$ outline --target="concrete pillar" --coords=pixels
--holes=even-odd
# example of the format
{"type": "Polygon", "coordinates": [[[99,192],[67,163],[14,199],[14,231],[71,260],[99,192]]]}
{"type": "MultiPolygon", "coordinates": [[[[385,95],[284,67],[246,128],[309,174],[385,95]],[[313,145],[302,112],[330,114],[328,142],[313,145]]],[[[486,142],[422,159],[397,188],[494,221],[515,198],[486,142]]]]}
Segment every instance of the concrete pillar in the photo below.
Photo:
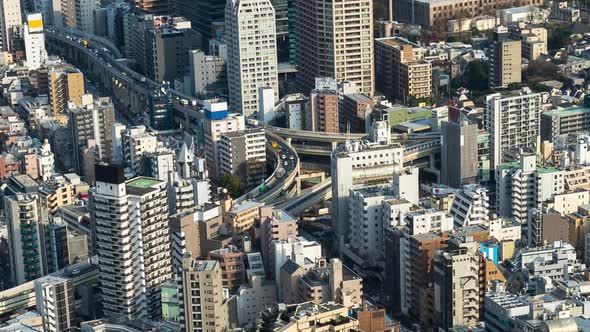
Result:
{"type": "Polygon", "coordinates": [[[288,137],[287,139],[286,137],[286,141],[289,146],[293,146],[291,144],[292,138],[288,137]]]}
{"type": "Polygon", "coordinates": [[[333,150],[335,150],[338,144],[338,142],[335,141],[331,142],[332,151],[333,150]]]}

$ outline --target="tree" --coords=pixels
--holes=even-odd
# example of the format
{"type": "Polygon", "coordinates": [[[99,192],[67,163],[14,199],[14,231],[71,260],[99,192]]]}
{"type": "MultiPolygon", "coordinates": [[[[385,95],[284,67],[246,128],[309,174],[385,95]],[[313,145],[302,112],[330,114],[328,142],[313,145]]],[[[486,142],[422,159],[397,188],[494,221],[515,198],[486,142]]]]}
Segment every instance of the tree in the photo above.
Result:
{"type": "Polygon", "coordinates": [[[222,176],[221,183],[222,187],[226,188],[228,191],[231,197],[235,198],[240,196],[243,194],[244,190],[244,185],[240,179],[240,178],[234,175],[230,174],[225,174],[222,176]]]}
{"type": "Polygon", "coordinates": [[[485,91],[489,89],[489,64],[480,60],[474,60],[470,62],[465,71],[463,84],[471,90],[474,91],[485,91]]]}

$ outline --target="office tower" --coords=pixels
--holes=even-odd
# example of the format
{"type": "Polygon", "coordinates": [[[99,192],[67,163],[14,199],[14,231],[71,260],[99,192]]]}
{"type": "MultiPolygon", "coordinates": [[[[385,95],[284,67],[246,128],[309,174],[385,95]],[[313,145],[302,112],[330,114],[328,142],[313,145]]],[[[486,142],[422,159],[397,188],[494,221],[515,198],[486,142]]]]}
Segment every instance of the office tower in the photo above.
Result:
{"type": "Polygon", "coordinates": [[[227,330],[229,325],[228,306],[227,301],[224,297],[224,292],[222,284],[222,276],[220,263],[214,260],[198,260],[194,259],[189,255],[183,256],[181,276],[178,288],[182,290],[180,294],[181,311],[183,314],[180,319],[180,323],[183,330],[188,331],[206,331],[222,332],[227,330]]]}
{"type": "Polygon", "coordinates": [[[193,28],[202,36],[206,46],[211,39],[216,39],[220,37],[214,34],[213,25],[224,21],[225,13],[226,1],[212,0],[174,0],[174,11],[175,15],[184,17],[191,21],[193,28]]]}
{"type": "Polygon", "coordinates": [[[521,40],[510,40],[507,27],[499,26],[494,29],[494,33],[492,45],[490,49],[490,85],[493,87],[506,87],[511,83],[520,83],[521,81],[522,66],[521,49],[521,40]]]}
{"type": "Polygon", "coordinates": [[[206,55],[202,50],[191,50],[189,53],[189,65],[192,85],[191,88],[191,93],[195,96],[203,96],[209,93],[217,93],[222,95],[227,94],[227,77],[226,62],[221,56],[206,55]]]}
{"type": "Polygon", "coordinates": [[[273,89],[275,96],[275,100],[278,100],[278,84],[275,13],[270,0],[232,0],[227,2],[225,17],[225,26],[228,55],[227,63],[230,103],[230,108],[235,111],[247,116],[257,111],[259,102],[258,89],[262,87],[269,87],[273,89]]]}
{"type": "Polygon", "coordinates": [[[441,130],[443,143],[441,149],[441,176],[440,183],[455,188],[460,188],[462,185],[475,182],[479,171],[478,162],[478,153],[477,149],[478,141],[478,124],[465,119],[460,119],[457,121],[443,121],[441,130]]]}
{"type": "Polygon", "coordinates": [[[43,323],[44,331],[51,332],[58,332],[68,330],[74,326],[73,317],[74,319],[74,292],[72,283],[70,279],[54,276],[46,276],[34,281],[35,290],[36,310],[43,319],[43,323]]]}
{"type": "Polygon", "coordinates": [[[489,200],[487,188],[481,186],[477,184],[464,185],[461,191],[456,192],[449,214],[453,216],[455,228],[458,229],[475,225],[483,225],[487,227],[489,224],[489,200]]]}
{"type": "Polygon", "coordinates": [[[314,86],[315,77],[331,77],[340,82],[347,81],[355,83],[361,93],[371,96],[374,92],[373,35],[373,2],[361,0],[343,0],[339,1],[317,0],[309,1],[295,1],[295,15],[297,20],[295,24],[296,61],[300,83],[306,89],[311,90],[314,86]]]}
{"type": "MultiPolygon", "coordinates": [[[[549,243],[553,243],[557,241],[570,242],[570,227],[572,227],[564,217],[552,210],[540,209],[533,208],[528,219],[527,231],[528,247],[539,247],[549,243]]],[[[573,235],[574,231],[572,228],[571,232],[573,235]]]]}
{"type": "Polygon", "coordinates": [[[145,73],[147,77],[159,82],[172,82],[176,79],[181,79],[189,73],[189,51],[201,48],[202,46],[201,36],[191,28],[191,22],[181,17],[175,17],[171,23],[163,22],[159,25],[155,24],[146,30],[145,41],[146,64],[145,73]]]}
{"type": "Polygon", "coordinates": [[[377,90],[383,93],[392,100],[399,100],[406,105],[410,104],[408,97],[417,99],[430,97],[432,93],[432,67],[431,63],[424,60],[424,49],[420,46],[402,37],[390,37],[376,39],[375,44],[375,58],[376,86],[377,90]]]}
{"type": "Polygon", "coordinates": [[[219,166],[220,164],[218,150],[219,142],[223,133],[244,130],[245,128],[244,116],[236,114],[232,114],[228,113],[227,103],[219,100],[206,100],[204,103],[204,109],[205,117],[203,125],[204,139],[206,162],[211,177],[216,178],[220,176],[219,166]]]}
{"type": "Polygon", "coordinates": [[[536,160],[536,155],[524,153],[520,155],[520,161],[518,162],[500,164],[496,168],[496,205],[498,213],[502,216],[508,218],[512,218],[523,226],[523,234],[526,234],[526,225],[533,208],[540,208],[543,202],[550,199],[554,195],[564,192],[565,188],[564,171],[551,167],[538,166],[536,160]],[[520,188],[528,188],[524,191],[520,188]]]}
{"type": "Polygon", "coordinates": [[[306,126],[306,130],[332,133],[336,133],[340,132],[339,123],[339,96],[337,91],[333,90],[313,90],[310,95],[310,111],[307,115],[307,118],[305,122],[306,126]]]}
{"type": "Polygon", "coordinates": [[[6,196],[4,199],[4,211],[6,218],[8,229],[8,243],[10,256],[11,276],[11,280],[14,285],[19,285],[38,278],[45,274],[41,241],[41,235],[43,218],[41,213],[39,199],[36,194],[19,194],[15,196],[6,196]]]}
{"type": "Polygon", "coordinates": [[[94,100],[91,94],[83,95],[84,103],[78,106],[68,108],[69,118],[69,125],[71,129],[72,141],[74,149],[75,170],[77,174],[83,175],[87,175],[87,170],[93,171],[95,161],[110,161],[113,155],[113,148],[111,130],[115,123],[115,115],[113,103],[109,97],[102,97],[94,100]],[[92,146],[96,147],[93,152],[94,158],[89,160],[84,158],[84,151],[92,146]]]}
{"type": "Polygon", "coordinates": [[[107,8],[103,7],[99,7],[101,8],[97,8],[94,12],[93,18],[94,30],[94,34],[101,37],[106,37],[108,33],[107,10],[107,8]]]}
{"type": "Polygon", "coordinates": [[[221,134],[221,138],[218,147],[218,155],[220,175],[228,174],[232,174],[239,177],[247,187],[255,186],[263,183],[266,177],[266,139],[264,129],[260,128],[256,128],[243,131],[229,132],[221,134]]]}
{"type": "Polygon", "coordinates": [[[69,102],[73,102],[77,106],[82,105],[82,96],[85,92],[84,77],[83,73],[79,69],[71,68],[62,68],[49,71],[50,86],[49,86],[52,111],[53,116],[60,114],[66,114],[69,102]]]}
{"type": "Polygon", "coordinates": [[[0,50],[5,51],[11,51],[11,38],[14,33],[18,33],[22,26],[23,16],[23,11],[21,8],[21,1],[6,0],[2,0],[0,3],[0,50]]]}
{"type": "Polygon", "coordinates": [[[148,95],[148,116],[149,114],[150,127],[156,130],[171,130],[175,128],[174,119],[174,109],[170,92],[163,89],[155,90],[148,95]]]}
{"type": "Polygon", "coordinates": [[[435,277],[435,299],[436,321],[438,327],[447,330],[457,326],[476,326],[479,320],[479,257],[468,248],[460,247],[438,252],[435,257],[434,269],[435,277]]]}
{"type": "Polygon", "coordinates": [[[143,13],[158,15],[172,15],[173,2],[170,0],[139,0],[134,2],[134,7],[143,13]]]}
{"type": "Polygon", "coordinates": [[[359,186],[363,184],[367,184],[371,181],[378,179],[390,181],[394,171],[394,165],[399,164],[403,164],[403,147],[385,144],[361,142],[356,141],[338,146],[332,153],[331,158],[332,192],[332,222],[333,226],[341,237],[349,233],[349,190],[355,186],[359,186]]]}
{"type": "Polygon", "coordinates": [[[45,49],[45,41],[43,27],[43,19],[41,14],[29,14],[27,17],[27,22],[24,26],[24,42],[27,62],[26,63],[28,68],[32,70],[37,69],[44,63],[47,58],[47,53],[45,49]]]}
{"type": "Polygon", "coordinates": [[[142,157],[144,153],[155,152],[158,147],[158,140],[156,136],[148,132],[145,126],[142,125],[129,128],[122,133],[122,145],[127,177],[131,177],[134,175],[140,174],[142,170],[142,157]]]}
{"type": "Polygon", "coordinates": [[[107,317],[124,316],[131,318],[157,318],[160,314],[160,286],[172,277],[165,182],[151,178],[140,177],[125,182],[123,167],[99,164],[96,167],[96,186],[90,193],[90,211],[100,269],[100,278],[104,313],[107,317]]]}
{"type": "Polygon", "coordinates": [[[541,103],[541,95],[538,93],[533,93],[530,89],[526,87],[518,91],[505,93],[497,93],[486,96],[486,105],[485,122],[486,130],[490,133],[492,170],[496,168],[496,166],[506,161],[505,151],[511,149],[532,149],[536,152],[540,147],[540,115],[542,110],[541,103]]]}

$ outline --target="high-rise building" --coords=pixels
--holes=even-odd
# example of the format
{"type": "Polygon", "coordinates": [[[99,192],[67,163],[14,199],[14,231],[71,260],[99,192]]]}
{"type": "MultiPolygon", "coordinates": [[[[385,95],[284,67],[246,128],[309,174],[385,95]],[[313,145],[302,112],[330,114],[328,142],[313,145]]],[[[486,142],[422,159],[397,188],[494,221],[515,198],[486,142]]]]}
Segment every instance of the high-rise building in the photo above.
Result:
{"type": "Polygon", "coordinates": [[[275,100],[278,100],[278,84],[275,13],[270,0],[231,0],[227,2],[225,18],[225,26],[228,55],[227,63],[230,104],[232,110],[247,116],[257,111],[259,103],[258,89],[262,87],[269,87],[273,89],[275,96],[275,100]]]}
{"type": "Polygon", "coordinates": [[[440,183],[455,188],[460,188],[462,185],[475,182],[479,171],[478,162],[478,125],[468,120],[461,119],[457,121],[442,121],[442,141],[444,142],[441,146],[441,176],[440,183]]]}
{"type": "Polygon", "coordinates": [[[295,26],[296,60],[300,82],[303,87],[310,90],[314,87],[315,77],[331,77],[341,82],[346,81],[355,83],[358,88],[359,92],[372,96],[374,92],[373,35],[373,2],[361,0],[342,0],[336,1],[320,0],[294,1],[296,21],[295,26]]]}
{"type": "Polygon", "coordinates": [[[310,96],[310,111],[307,115],[307,118],[305,122],[306,126],[306,130],[324,132],[335,133],[339,133],[339,96],[336,90],[313,90],[310,96]]]}
{"type": "Polygon", "coordinates": [[[224,21],[226,1],[212,0],[174,0],[174,11],[175,15],[184,17],[191,21],[193,27],[198,33],[202,35],[206,45],[211,39],[217,39],[221,37],[215,34],[213,25],[224,21]]]}
{"type": "Polygon", "coordinates": [[[394,171],[394,164],[403,165],[403,147],[395,145],[361,142],[356,141],[338,146],[332,153],[331,160],[332,190],[332,223],[340,236],[344,236],[349,233],[349,223],[350,219],[349,204],[349,190],[357,186],[367,184],[372,181],[383,180],[390,181],[394,171]]]}
{"type": "Polygon", "coordinates": [[[48,141],[49,140],[45,140],[35,156],[36,162],[36,168],[39,176],[37,177],[42,181],[48,181],[53,174],[55,170],[55,159],[54,155],[51,150],[51,147],[48,141]]]}
{"type": "Polygon", "coordinates": [[[506,87],[512,83],[520,83],[521,81],[522,66],[521,49],[521,41],[509,39],[508,29],[502,25],[494,29],[494,35],[489,57],[490,59],[490,85],[494,87],[506,87]]]}
{"type": "Polygon", "coordinates": [[[244,131],[227,132],[222,134],[218,147],[219,175],[230,174],[236,175],[243,181],[246,186],[255,186],[263,183],[266,177],[266,143],[265,132],[261,127],[244,131]]]}
{"type": "Polygon", "coordinates": [[[99,8],[100,2],[97,0],[53,0],[54,4],[58,2],[59,8],[57,11],[59,15],[55,15],[56,9],[54,5],[54,18],[59,20],[59,16],[62,16],[63,21],[67,27],[77,29],[86,33],[93,34],[94,32],[94,11],[99,8]]]}
{"type": "Polygon", "coordinates": [[[14,285],[19,285],[38,278],[45,274],[41,241],[42,224],[43,220],[41,208],[38,197],[35,193],[29,194],[19,194],[15,196],[6,196],[4,199],[4,211],[8,229],[8,242],[10,258],[11,274],[11,280],[14,285]]]}
{"type": "Polygon", "coordinates": [[[157,89],[149,94],[148,99],[148,116],[149,114],[150,127],[156,130],[169,130],[174,129],[174,107],[172,103],[170,92],[162,89],[157,89]]]}
{"type": "Polygon", "coordinates": [[[62,68],[51,70],[49,73],[50,87],[49,85],[52,113],[55,116],[59,114],[66,114],[69,102],[73,102],[77,106],[82,105],[82,96],[85,92],[84,77],[83,73],[79,69],[71,68],[62,68]]]}
{"type": "Polygon", "coordinates": [[[520,161],[518,162],[500,164],[496,168],[496,207],[499,214],[504,217],[511,218],[523,225],[523,234],[525,234],[527,222],[531,215],[533,208],[539,209],[544,201],[549,200],[553,195],[561,193],[565,191],[565,176],[564,171],[553,167],[538,166],[536,160],[536,154],[520,154],[520,161]],[[528,190],[521,190],[525,188],[528,190]]]}
{"type": "Polygon", "coordinates": [[[18,33],[22,26],[23,16],[23,12],[24,12],[21,8],[21,1],[3,0],[0,3],[0,50],[5,51],[11,51],[11,37],[14,33],[18,33]]]}
{"type": "Polygon", "coordinates": [[[350,94],[345,94],[342,99],[341,103],[339,120],[340,122],[340,132],[362,133],[366,133],[366,127],[365,118],[372,110],[374,103],[373,99],[363,94],[357,93],[350,94]]]}
{"type": "Polygon", "coordinates": [[[540,116],[542,108],[541,103],[541,95],[538,93],[533,93],[530,89],[526,87],[518,91],[505,93],[497,93],[486,96],[485,127],[490,134],[491,146],[491,159],[492,163],[491,168],[495,169],[497,165],[507,161],[505,154],[506,150],[515,149],[531,149],[536,150],[540,148],[540,116]]]}
{"type": "Polygon", "coordinates": [[[438,252],[434,258],[435,288],[435,301],[436,321],[437,327],[447,330],[457,326],[475,326],[479,321],[479,256],[467,247],[460,247],[438,252]]]}
{"type": "Polygon", "coordinates": [[[92,95],[86,93],[83,97],[84,102],[77,107],[71,104],[70,105],[75,107],[68,108],[69,118],[69,125],[71,129],[73,147],[75,148],[74,154],[76,173],[82,175],[87,175],[85,171],[94,169],[94,163],[98,161],[107,161],[111,160],[113,153],[111,129],[115,123],[115,115],[113,103],[109,97],[102,97],[94,100],[92,95]],[[83,158],[84,151],[92,146],[96,147],[93,152],[94,159],[90,160],[83,158]],[[85,161],[90,161],[89,165],[85,165],[85,161]]]}
{"type": "Polygon", "coordinates": [[[155,24],[148,28],[145,35],[145,42],[146,66],[143,68],[147,77],[159,82],[172,82],[176,79],[183,79],[184,76],[189,74],[189,51],[201,48],[202,44],[201,36],[191,28],[191,22],[181,17],[174,17],[171,22],[163,22],[159,25],[155,24]]]}
{"type": "Polygon", "coordinates": [[[45,41],[43,27],[43,18],[41,14],[29,14],[27,17],[27,22],[24,26],[24,36],[23,36],[27,61],[26,64],[29,69],[38,69],[43,64],[47,57],[47,53],[45,49],[45,41]]]}
{"type": "Polygon", "coordinates": [[[96,167],[96,186],[91,192],[90,209],[99,263],[104,315],[109,317],[122,315],[132,318],[156,318],[161,315],[160,302],[160,286],[172,276],[170,247],[165,182],[156,179],[141,177],[125,181],[123,167],[99,164],[96,167]]]}
{"type": "Polygon", "coordinates": [[[376,86],[377,90],[383,93],[389,98],[393,100],[400,100],[406,105],[410,103],[408,97],[417,99],[430,97],[432,93],[432,66],[430,62],[424,60],[424,49],[420,46],[402,37],[390,37],[386,38],[380,38],[375,40],[375,58],[376,86]]]}
{"type": "Polygon", "coordinates": [[[188,331],[203,331],[222,332],[228,330],[229,323],[228,304],[225,298],[222,282],[222,275],[220,263],[214,260],[199,260],[193,259],[190,255],[186,255],[182,261],[182,266],[181,277],[179,282],[181,310],[180,324],[183,330],[188,331]]]}
{"type": "Polygon", "coordinates": [[[228,289],[233,295],[246,280],[245,265],[244,266],[243,254],[238,248],[232,245],[226,248],[217,249],[209,252],[208,255],[208,259],[219,261],[222,272],[222,283],[223,287],[228,289]]]}
{"type": "Polygon", "coordinates": [[[72,283],[70,279],[54,276],[46,276],[34,281],[35,289],[36,311],[39,313],[43,320],[44,331],[51,332],[58,332],[68,330],[74,326],[73,320],[75,315],[74,308],[74,292],[72,283]]]}
{"type": "Polygon", "coordinates": [[[141,173],[142,167],[142,158],[143,154],[156,152],[158,148],[158,140],[156,136],[147,131],[146,127],[142,125],[129,128],[123,132],[121,138],[127,177],[133,177],[133,176],[141,173]]]}
{"type": "Polygon", "coordinates": [[[223,95],[227,94],[227,77],[226,62],[221,56],[206,55],[202,50],[191,50],[189,54],[189,63],[192,87],[191,88],[191,93],[196,96],[202,96],[208,93],[214,93],[223,95]]]}
{"type": "Polygon", "coordinates": [[[245,130],[245,125],[244,116],[236,114],[229,114],[226,102],[218,100],[205,100],[204,105],[205,118],[203,121],[203,129],[205,152],[206,162],[211,177],[216,178],[220,176],[218,147],[221,136],[224,133],[242,130],[245,130]]]}

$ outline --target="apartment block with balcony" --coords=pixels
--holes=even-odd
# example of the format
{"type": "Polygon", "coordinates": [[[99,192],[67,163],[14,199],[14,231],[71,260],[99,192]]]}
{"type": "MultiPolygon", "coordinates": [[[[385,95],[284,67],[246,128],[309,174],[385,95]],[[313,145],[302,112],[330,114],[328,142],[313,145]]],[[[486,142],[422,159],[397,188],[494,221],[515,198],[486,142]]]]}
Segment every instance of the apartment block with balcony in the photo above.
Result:
{"type": "Polygon", "coordinates": [[[233,246],[214,250],[209,252],[208,257],[209,260],[217,260],[220,264],[222,275],[222,284],[224,288],[228,288],[231,293],[235,293],[238,289],[246,280],[245,265],[244,266],[243,254],[237,247],[233,246]]]}
{"type": "Polygon", "coordinates": [[[228,132],[222,134],[218,147],[219,172],[222,177],[225,174],[232,174],[240,178],[246,186],[251,187],[256,186],[264,182],[266,175],[266,139],[264,130],[261,128],[256,128],[243,131],[228,132]]]}
{"type": "Polygon", "coordinates": [[[430,97],[432,93],[432,67],[430,63],[424,60],[424,49],[420,46],[402,37],[389,37],[385,38],[378,38],[375,42],[375,62],[377,90],[383,93],[389,98],[393,100],[400,100],[405,104],[409,104],[408,96],[416,98],[423,98],[430,97]]]}

